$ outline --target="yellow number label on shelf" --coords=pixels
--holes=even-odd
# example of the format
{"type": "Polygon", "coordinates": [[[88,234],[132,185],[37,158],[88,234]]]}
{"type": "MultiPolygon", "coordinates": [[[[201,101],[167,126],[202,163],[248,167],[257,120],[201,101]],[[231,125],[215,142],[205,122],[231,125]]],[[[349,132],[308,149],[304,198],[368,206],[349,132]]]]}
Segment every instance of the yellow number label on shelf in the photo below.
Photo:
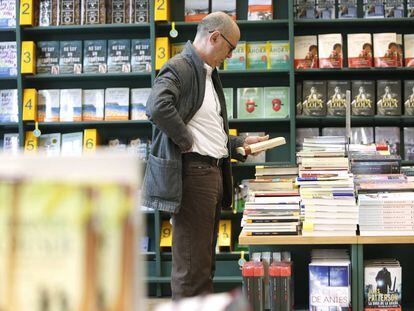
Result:
{"type": "Polygon", "coordinates": [[[169,11],[169,0],[155,0],[155,9],[154,20],[157,21],[169,21],[170,12],[169,11]]]}
{"type": "Polygon", "coordinates": [[[24,89],[23,96],[23,121],[37,121],[37,93],[36,89],[24,89]]]}
{"type": "Polygon", "coordinates": [[[156,70],[160,70],[165,63],[166,62],[167,62],[170,57],[170,48],[169,41],[168,37],[158,37],[160,38],[156,38],[156,65],[155,63],[156,70]]]}
{"type": "Polygon", "coordinates": [[[160,241],[160,247],[171,247],[172,245],[172,226],[170,222],[168,221],[163,221],[162,224],[161,228],[160,241]]]}
{"type": "Polygon", "coordinates": [[[36,70],[35,63],[36,65],[35,56],[35,46],[34,42],[30,41],[24,41],[22,42],[21,61],[21,73],[24,74],[35,74],[35,68],[36,70]]]}
{"type": "Polygon", "coordinates": [[[33,26],[34,24],[34,17],[33,0],[21,0],[20,7],[20,25],[33,26]]]}
{"type": "Polygon", "coordinates": [[[37,151],[38,142],[38,138],[34,136],[34,132],[32,131],[28,131],[27,133],[26,131],[25,143],[24,152],[27,153],[32,153],[37,151]]]}
{"type": "Polygon", "coordinates": [[[220,220],[219,225],[218,247],[231,247],[231,220],[220,220]]]}
{"type": "Polygon", "coordinates": [[[84,152],[92,152],[96,151],[96,147],[98,143],[98,134],[96,129],[85,129],[84,132],[84,146],[83,148],[84,152]]]}

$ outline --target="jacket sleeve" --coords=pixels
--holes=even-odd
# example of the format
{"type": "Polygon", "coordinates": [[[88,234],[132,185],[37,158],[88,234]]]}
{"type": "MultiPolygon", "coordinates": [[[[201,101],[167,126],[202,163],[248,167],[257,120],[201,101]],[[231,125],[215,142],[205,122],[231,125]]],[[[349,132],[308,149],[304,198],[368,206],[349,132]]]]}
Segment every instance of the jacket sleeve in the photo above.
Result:
{"type": "Polygon", "coordinates": [[[177,103],[179,99],[181,86],[179,74],[174,68],[174,66],[164,66],[155,81],[150,95],[147,102],[146,109],[146,113],[150,120],[177,145],[178,145],[181,151],[187,151],[193,146],[193,138],[177,110],[177,103]]]}
{"type": "Polygon", "coordinates": [[[232,158],[243,162],[246,160],[247,156],[244,156],[236,152],[236,148],[243,146],[244,142],[244,138],[240,136],[230,136],[231,159],[232,158]]]}

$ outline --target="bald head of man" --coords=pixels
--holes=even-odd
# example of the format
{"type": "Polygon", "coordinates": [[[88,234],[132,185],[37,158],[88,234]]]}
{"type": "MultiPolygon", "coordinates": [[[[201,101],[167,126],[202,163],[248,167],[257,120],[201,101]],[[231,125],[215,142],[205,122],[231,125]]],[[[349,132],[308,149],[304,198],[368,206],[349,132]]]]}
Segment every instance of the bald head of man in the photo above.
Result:
{"type": "Polygon", "coordinates": [[[197,52],[206,63],[212,67],[218,67],[226,58],[230,58],[240,38],[240,31],[238,26],[235,21],[231,19],[228,15],[222,12],[215,12],[208,15],[199,23],[196,36],[193,44],[197,52]]]}

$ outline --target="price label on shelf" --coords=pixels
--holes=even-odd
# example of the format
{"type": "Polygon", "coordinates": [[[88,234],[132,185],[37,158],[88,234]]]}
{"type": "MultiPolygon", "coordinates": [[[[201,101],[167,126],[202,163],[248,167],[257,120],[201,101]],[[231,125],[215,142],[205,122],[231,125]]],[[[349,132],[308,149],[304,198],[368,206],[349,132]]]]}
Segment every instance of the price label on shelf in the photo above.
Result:
{"type": "Polygon", "coordinates": [[[23,121],[36,121],[37,119],[37,93],[36,89],[24,89],[23,94],[23,121]]]}
{"type": "Polygon", "coordinates": [[[170,222],[168,221],[163,221],[162,224],[161,228],[160,241],[160,247],[171,247],[172,245],[172,226],[170,222]]]}
{"type": "Polygon", "coordinates": [[[218,245],[220,247],[231,247],[231,231],[232,227],[231,224],[231,220],[220,220],[219,225],[218,245]]]}
{"type": "Polygon", "coordinates": [[[158,37],[160,38],[156,38],[156,60],[155,64],[156,70],[160,70],[165,63],[167,62],[170,57],[170,46],[168,37],[158,37]]]}
{"type": "Polygon", "coordinates": [[[34,26],[34,11],[33,0],[21,0],[20,5],[20,25],[27,26],[34,26]]]}
{"type": "Polygon", "coordinates": [[[84,132],[84,144],[83,148],[84,152],[92,152],[96,151],[97,146],[98,142],[98,134],[96,129],[85,129],[84,132]]]}
{"type": "Polygon", "coordinates": [[[21,61],[21,73],[24,74],[35,74],[36,70],[34,69],[36,69],[35,64],[36,66],[35,53],[35,45],[33,41],[24,41],[22,42],[21,61]]]}
{"type": "Polygon", "coordinates": [[[25,154],[32,153],[36,152],[37,150],[38,142],[38,138],[36,137],[35,136],[33,131],[27,131],[25,137],[25,145],[24,150],[25,154]]]}
{"type": "Polygon", "coordinates": [[[154,19],[156,22],[159,21],[169,21],[170,12],[169,11],[169,0],[155,0],[155,5],[154,9],[155,9],[154,19]]]}

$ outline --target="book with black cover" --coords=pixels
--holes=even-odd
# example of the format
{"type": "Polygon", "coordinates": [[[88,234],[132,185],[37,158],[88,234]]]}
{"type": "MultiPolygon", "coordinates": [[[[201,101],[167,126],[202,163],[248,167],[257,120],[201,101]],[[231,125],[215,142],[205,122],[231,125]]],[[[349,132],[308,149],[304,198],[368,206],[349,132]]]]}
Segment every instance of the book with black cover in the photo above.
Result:
{"type": "Polygon", "coordinates": [[[303,115],[312,116],[326,116],[326,81],[318,81],[308,80],[303,82],[303,115]]]}
{"type": "Polygon", "coordinates": [[[414,80],[405,80],[404,83],[404,113],[405,115],[414,116],[414,80]]]}
{"type": "Polygon", "coordinates": [[[351,107],[352,115],[361,116],[373,116],[375,113],[375,82],[370,80],[356,80],[351,82],[352,88],[352,98],[351,107]]]}
{"type": "Polygon", "coordinates": [[[346,91],[350,89],[350,82],[348,81],[337,80],[328,81],[328,87],[327,110],[327,115],[338,116],[345,116],[346,112],[346,91]]]}
{"type": "Polygon", "coordinates": [[[377,80],[377,115],[387,115],[396,116],[401,115],[401,80],[377,80]]]}

